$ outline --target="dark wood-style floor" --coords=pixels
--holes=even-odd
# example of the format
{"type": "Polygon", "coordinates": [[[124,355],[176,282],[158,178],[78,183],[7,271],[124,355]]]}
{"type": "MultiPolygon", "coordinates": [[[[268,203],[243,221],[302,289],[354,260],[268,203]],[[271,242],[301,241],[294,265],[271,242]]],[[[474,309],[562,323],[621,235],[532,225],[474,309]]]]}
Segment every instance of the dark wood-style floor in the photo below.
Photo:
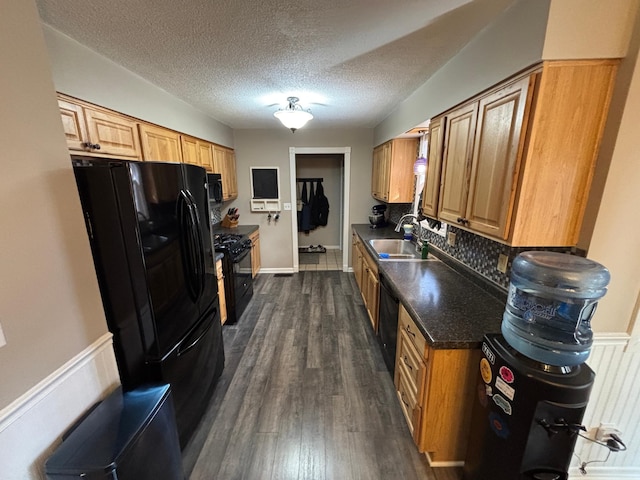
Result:
{"type": "Polygon", "coordinates": [[[184,452],[184,465],[187,477],[192,480],[270,479],[333,480],[363,479],[372,480],[402,479],[455,480],[460,478],[460,469],[448,468],[431,469],[415,448],[397,400],[392,379],[385,367],[352,274],[335,271],[309,271],[291,275],[260,274],[256,279],[254,296],[246,312],[237,324],[223,326],[226,360],[225,369],[204,420],[184,452]]]}

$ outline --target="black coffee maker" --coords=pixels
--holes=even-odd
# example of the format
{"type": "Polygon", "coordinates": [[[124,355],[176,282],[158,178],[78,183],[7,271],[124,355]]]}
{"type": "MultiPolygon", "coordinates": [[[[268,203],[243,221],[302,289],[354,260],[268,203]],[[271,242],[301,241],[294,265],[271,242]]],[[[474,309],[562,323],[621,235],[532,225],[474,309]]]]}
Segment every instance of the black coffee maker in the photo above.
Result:
{"type": "Polygon", "coordinates": [[[372,214],[368,216],[371,224],[370,228],[380,228],[386,226],[387,222],[385,217],[385,213],[387,206],[383,204],[379,204],[372,207],[372,214]]]}

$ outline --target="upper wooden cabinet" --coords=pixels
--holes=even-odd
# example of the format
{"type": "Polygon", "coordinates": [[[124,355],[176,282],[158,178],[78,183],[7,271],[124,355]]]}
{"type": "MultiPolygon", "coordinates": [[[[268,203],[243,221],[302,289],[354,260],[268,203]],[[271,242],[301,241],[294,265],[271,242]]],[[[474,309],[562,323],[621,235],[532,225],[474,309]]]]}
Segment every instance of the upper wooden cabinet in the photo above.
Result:
{"type": "Polygon", "coordinates": [[[62,122],[69,149],[83,152],[88,155],[125,159],[131,159],[151,161],[182,162],[200,166],[211,172],[223,173],[224,186],[226,187],[224,200],[236,199],[238,194],[234,149],[216,145],[200,139],[123,115],[59,93],[58,100],[62,122]],[[217,149],[217,171],[214,167],[214,149],[217,149]]]}
{"type": "Polygon", "coordinates": [[[184,163],[188,163],[200,166],[209,172],[213,172],[213,144],[185,135],[181,135],[181,142],[183,159],[184,163]]]}
{"type": "Polygon", "coordinates": [[[438,212],[438,217],[466,229],[493,237],[514,246],[569,246],[577,243],[618,64],[617,60],[545,61],[541,67],[494,89],[459,108],[444,114],[445,130],[438,212]]]}
{"type": "Polygon", "coordinates": [[[141,159],[141,152],[136,121],[130,118],[77,100],[60,94],[58,100],[63,126],[69,149],[73,151],[81,151],[86,155],[107,156],[130,159],[141,159]]]}
{"type": "Polygon", "coordinates": [[[445,121],[444,117],[437,117],[430,121],[429,128],[428,157],[425,184],[423,192],[422,209],[424,215],[436,217],[438,212],[438,200],[440,189],[441,168],[445,121]]]}
{"type": "Polygon", "coordinates": [[[221,174],[223,193],[223,200],[225,201],[237,198],[238,194],[235,155],[233,150],[225,147],[214,145],[213,148],[213,172],[221,174]]]}
{"type": "Polygon", "coordinates": [[[394,139],[374,148],[373,155],[372,182],[372,197],[387,203],[409,203],[413,201],[414,191],[414,182],[413,165],[417,157],[418,149],[418,140],[414,138],[407,139],[394,139]]]}
{"type": "Polygon", "coordinates": [[[157,161],[181,163],[183,160],[180,138],[180,134],[171,130],[153,125],[141,123],[139,126],[144,161],[157,161]]]}

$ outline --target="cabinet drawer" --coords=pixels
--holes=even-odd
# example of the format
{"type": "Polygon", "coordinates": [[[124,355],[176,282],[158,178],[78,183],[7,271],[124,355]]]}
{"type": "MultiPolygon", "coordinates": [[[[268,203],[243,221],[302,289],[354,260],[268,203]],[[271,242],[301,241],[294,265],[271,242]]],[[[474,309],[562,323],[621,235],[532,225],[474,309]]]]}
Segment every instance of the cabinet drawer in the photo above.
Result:
{"type": "Polygon", "coordinates": [[[401,373],[399,376],[399,380],[396,392],[400,403],[401,408],[405,417],[411,433],[414,438],[416,437],[415,429],[420,425],[420,409],[417,405],[417,399],[408,383],[407,378],[401,373]]]}
{"type": "Polygon", "coordinates": [[[409,339],[406,331],[401,330],[396,361],[396,368],[400,368],[406,377],[410,387],[411,387],[416,397],[420,388],[422,376],[424,372],[424,365],[425,365],[412,342],[409,339]]]}
{"type": "Polygon", "coordinates": [[[424,358],[427,352],[425,339],[411,318],[403,305],[401,303],[399,313],[399,329],[406,333],[408,339],[415,347],[420,358],[424,358]]]}

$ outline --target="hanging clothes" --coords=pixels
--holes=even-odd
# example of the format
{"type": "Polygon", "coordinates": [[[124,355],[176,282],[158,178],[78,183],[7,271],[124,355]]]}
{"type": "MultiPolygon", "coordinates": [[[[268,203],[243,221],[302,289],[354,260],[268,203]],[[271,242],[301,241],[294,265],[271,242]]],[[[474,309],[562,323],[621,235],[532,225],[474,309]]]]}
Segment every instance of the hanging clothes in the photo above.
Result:
{"type": "Polygon", "coordinates": [[[316,197],[314,189],[314,182],[310,180],[310,192],[309,196],[310,214],[310,224],[311,230],[315,229],[317,225],[316,221],[317,213],[317,208],[316,197]]]}
{"type": "Polygon", "coordinates": [[[315,225],[320,226],[326,226],[328,221],[329,207],[329,203],[327,198],[324,194],[324,189],[322,183],[320,180],[317,184],[314,203],[313,202],[312,217],[312,221],[315,225]]]}
{"type": "Polygon", "coordinates": [[[303,204],[300,217],[301,219],[297,229],[303,232],[308,234],[312,227],[311,220],[311,207],[308,202],[307,191],[307,187],[306,182],[304,182],[301,195],[301,200],[303,204]]]}

